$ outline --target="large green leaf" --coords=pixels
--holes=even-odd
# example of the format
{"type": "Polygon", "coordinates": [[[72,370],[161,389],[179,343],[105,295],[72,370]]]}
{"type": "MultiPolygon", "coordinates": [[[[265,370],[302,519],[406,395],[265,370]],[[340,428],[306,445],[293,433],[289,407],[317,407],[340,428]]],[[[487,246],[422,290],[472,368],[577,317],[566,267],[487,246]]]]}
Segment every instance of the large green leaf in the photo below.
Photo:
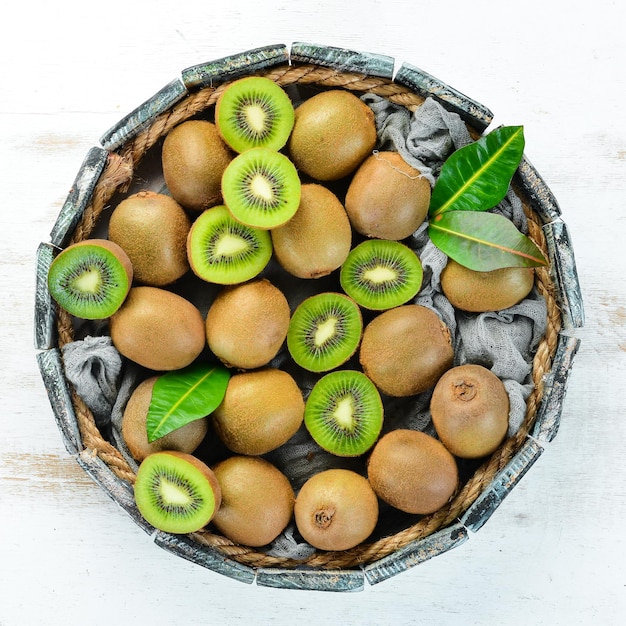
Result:
{"type": "Polygon", "coordinates": [[[518,230],[510,220],[498,214],[468,211],[450,211],[434,217],[429,224],[429,235],[433,243],[448,256],[468,268],[478,271],[489,271],[505,267],[530,267],[548,265],[544,255],[532,241],[518,230]]]}
{"type": "Polygon", "coordinates": [[[502,200],[507,193],[512,177],[520,163],[524,148],[523,126],[504,126],[482,137],[475,142],[457,150],[445,161],[433,190],[428,214],[433,217],[450,210],[484,211],[492,208],[502,200]]]}
{"type": "Polygon", "coordinates": [[[147,417],[147,431],[148,441],[151,442],[190,422],[208,415],[216,409],[223,399],[230,376],[230,371],[222,366],[197,363],[179,370],[169,372],[159,377],[153,388],[151,401],[147,417]]]}

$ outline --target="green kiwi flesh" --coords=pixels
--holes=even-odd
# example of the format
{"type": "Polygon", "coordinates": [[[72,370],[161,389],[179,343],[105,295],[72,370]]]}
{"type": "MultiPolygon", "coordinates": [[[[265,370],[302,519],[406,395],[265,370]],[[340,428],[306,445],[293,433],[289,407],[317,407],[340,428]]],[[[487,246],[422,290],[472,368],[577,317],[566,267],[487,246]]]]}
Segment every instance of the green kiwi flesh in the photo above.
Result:
{"type": "Polygon", "coordinates": [[[170,196],[150,191],[143,191],[132,195],[120,202],[112,212],[109,224],[109,239],[120,245],[128,255],[133,265],[134,279],[139,283],[155,286],[169,285],[184,275],[189,269],[185,245],[191,222],[183,208],[170,196]]]}
{"type": "Polygon", "coordinates": [[[239,153],[255,147],[264,147],[278,150],[285,145],[294,124],[294,110],[290,99],[286,92],[272,80],[258,75],[239,79],[229,85],[219,97],[216,107],[215,121],[221,135],[225,142],[235,151],[239,153]]]}
{"type": "Polygon", "coordinates": [[[423,271],[420,259],[410,248],[400,242],[380,239],[372,239],[363,242],[350,251],[340,270],[340,282],[344,291],[360,305],[371,310],[385,310],[404,304],[417,294],[422,284],[423,271]]]}
{"type": "Polygon", "coordinates": [[[221,503],[221,489],[213,471],[203,462],[191,455],[174,451],[163,451],[151,454],[142,461],[137,472],[134,487],[135,501],[142,516],[157,529],[170,533],[183,534],[199,531],[210,522],[221,503]]]}
{"type": "Polygon", "coordinates": [[[381,431],[383,423],[383,404],[377,388],[362,372],[353,370],[338,370],[324,375],[314,386],[306,401],[304,417],[305,426],[313,438],[324,450],[338,456],[347,457],[360,456],[370,449],[377,439],[381,431]]]}
{"type": "Polygon", "coordinates": [[[208,282],[224,285],[242,283],[258,275],[270,261],[272,254],[272,244],[269,232],[246,225],[235,219],[225,205],[219,205],[206,210],[196,219],[191,228],[187,240],[187,255],[192,270],[199,277],[208,282]]]}
{"type": "Polygon", "coordinates": [[[292,162],[282,153],[266,148],[252,148],[235,157],[225,170],[222,179],[222,194],[225,204],[237,220],[252,227],[263,229],[271,229],[283,224],[293,217],[299,206],[301,191],[301,183],[296,169],[292,162]]]}
{"type": "Polygon", "coordinates": [[[287,477],[276,467],[264,458],[236,455],[221,461],[212,468],[220,485],[222,493],[222,504],[211,522],[221,533],[233,541],[247,546],[258,547],[269,544],[286,528],[292,517],[295,497],[293,489],[287,477]]]}
{"type": "Polygon", "coordinates": [[[313,475],[304,483],[297,496],[294,508],[294,517],[298,531],[309,544],[321,550],[332,551],[348,550],[363,542],[371,535],[378,521],[379,509],[377,497],[367,479],[354,471],[346,469],[329,469],[313,475]]]}
{"type": "Polygon", "coordinates": [[[52,262],[49,269],[47,279],[49,291],[52,297],[65,311],[79,318],[94,320],[108,318],[116,312],[123,303],[131,287],[133,278],[133,268],[129,257],[118,244],[105,239],[89,239],[69,246],[57,255],[52,262]]]}
{"type": "Polygon", "coordinates": [[[325,372],[342,365],[356,352],[361,338],[363,326],[361,311],[355,301],[342,293],[325,292],[311,296],[300,303],[292,314],[287,335],[287,348],[293,359],[298,365],[311,372],[325,372]]]}

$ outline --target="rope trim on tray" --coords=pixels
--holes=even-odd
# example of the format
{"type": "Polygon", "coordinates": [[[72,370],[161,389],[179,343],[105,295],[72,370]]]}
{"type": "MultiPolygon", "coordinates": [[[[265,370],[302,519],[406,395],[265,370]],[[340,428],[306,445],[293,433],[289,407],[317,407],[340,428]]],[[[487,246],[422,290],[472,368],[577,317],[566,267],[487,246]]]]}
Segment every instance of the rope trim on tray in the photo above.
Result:
{"type": "MultiPolygon", "coordinates": [[[[528,399],[525,418],[518,432],[503,443],[470,478],[448,504],[404,530],[370,543],[365,543],[347,551],[337,552],[318,551],[305,560],[274,557],[235,543],[220,535],[207,531],[194,532],[191,537],[200,544],[214,548],[239,563],[254,567],[289,567],[306,566],[330,569],[354,568],[380,559],[416,540],[426,537],[454,522],[470,507],[526,441],[534,423],[543,394],[545,376],[550,371],[561,327],[561,314],[554,295],[555,288],[548,268],[536,268],[535,285],[547,303],[547,329],[534,357],[532,373],[534,388],[528,399]]],[[[71,244],[89,237],[102,213],[115,193],[125,191],[131,183],[135,169],[147,151],[169,132],[174,126],[214,105],[227,83],[213,87],[207,87],[191,94],[171,109],[157,117],[149,127],[128,142],[118,151],[110,153],[104,170],[94,190],[93,196],[72,236],[71,244]]],[[[343,88],[362,93],[375,93],[414,112],[425,99],[406,88],[387,79],[352,73],[344,73],[314,65],[284,65],[259,73],[281,85],[314,85],[327,88],[343,88]]],[[[103,438],[97,427],[92,413],[73,390],[72,398],[83,445],[104,461],[117,477],[132,484],[136,474],[120,452],[103,438]]],[[[539,216],[523,201],[528,220],[529,236],[547,256],[547,246],[539,216]]],[[[71,316],[58,308],[57,326],[60,347],[74,340],[71,316]]]]}

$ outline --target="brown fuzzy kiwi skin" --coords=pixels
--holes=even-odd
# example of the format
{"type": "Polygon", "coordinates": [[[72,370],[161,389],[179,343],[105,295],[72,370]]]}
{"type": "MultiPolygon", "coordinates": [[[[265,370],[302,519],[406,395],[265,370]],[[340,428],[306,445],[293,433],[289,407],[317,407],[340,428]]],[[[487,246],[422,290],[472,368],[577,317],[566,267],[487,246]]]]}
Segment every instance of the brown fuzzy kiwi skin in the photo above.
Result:
{"type": "Polygon", "coordinates": [[[186,242],[191,222],[184,210],[174,199],[169,196],[151,191],[143,191],[132,195],[120,202],[112,213],[109,225],[109,239],[120,245],[128,255],[133,265],[135,279],[139,283],[155,286],[164,286],[174,282],[185,274],[189,269],[186,251],[186,242]]]}
{"type": "Polygon", "coordinates": [[[280,265],[289,273],[299,278],[312,279],[327,275],[341,266],[350,251],[352,239],[352,230],[343,204],[331,190],[317,183],[304,183],[301,188],[301,199],[297,212],[287,223],[271,231],[274,253],[280,265]]]}
{"type": "Polygon", "coordinates": [[[208,421],[206,417],[192,421],[183,426],[152,442],[147,441],[147,416],[152,396],[153,387],[159,377],[151,376],[139,384],[133,391],[127,403],[123,414],[121,430],[124,441],[133,458],[140,462],[151,453],[167,450],[172,450],[192,454],[198,447],[208,432],[208,421]]]}
{"type": "Polygon", "coordinates": [[[292,518],[295,497],[293,489],[288,479],[281,471],[268,461],[259,457],[235,455],[220,462],[212,468],[220,485],[222,494],[222,504],[212,520],[218,531],[233,541],[251,547],[265,546],[275,539],[286,527],[292,518]]]}
{"type": "Polygon", "coordinates": [[[267,279],[263,278],[239,285],[226,287],[219,292],[208,311],[205,322],[208,347],[226,366],[242,369],[255,369],[268,364],[276,355],[285,341],[290,319],[290,308],[287,300],[282,291],[267,279]]]}
{"type": "Polygon", "coordinates": [[[221,203],[221,177],[226,167],[234,157],[234,153],[223,141],[214,123],[204,120],[188,120],[175,127],[166,135],[162,150],[162,163],[163,173],[167,187],[173,198],[184,207],[196,211],[200,211],[221,203]]]}
{"type": "Polygon", "coordinates": [[[230,378],[223,401],[212,414],[216,432],[226,446],[237,454],[258,456],[271,451],[285,443],[295,434],[302,424],[304,417],[304,400],[301,391],[292,376],[286,371],[269,367],[262,369],[237,373],[230,378]]]}
{"type": "Polygon", "coordinates": [[[483,457],[495,451],[505,438],[508,428],[509,406],[509,398],[503,383],[493,372],[478,364],[465,364],[450,369],[441,378],[435,387],[431,398],[430,409],[434,427],[441,441],[456,457],[473,459],[483,457]]]}
{"type": "Polygon", "coordinates": [[[333,89],[314,95],[295,109],[295,122],[287,146],[288,153],[298,169],[305,174],[319,181],[338,180],[352,173],[373,150],[377,137],[373,111],[353,93],[339,89],[333,89]]]}
{"type": "Polygon", "coordinates": [[[433,387],[445,371],[452,367],[454,354],[449,329],[433,310],[420,305],[408,304],[385,311],[377,316],[365,327],[360,348],[359,359],[364,371],[382,393],[396,397],[405,397],[424,392],[433,387]]]}
{"type": "Polygon", "coordinates": [[[162,288],[147,286],[132,287],[123,305],[110,319],[110,334],[113,344],[122,355],[144,367],[157,371],[167,371],[180,369],[190,364],[200,355],[206,344],[204,319],[195,305],[179,295],[162,288]]]}
{"type": "Polygon", "coordinates": [[[346,195],[345,204],[347,214],[354,229],[361,234],[373,238],[400,240],[410,236],[422,223],[426,217],[430,203],[431,189],[429,182],[415,169],[408,164],[398,152],[382,151],[374,154],[366,159],[354,174],[346,195]]]}
{"type": "Polygon", "coordinates": [[[455,458],[440,441],[423,432],[405,429],[397,429],[387,433],[377,442],[367,462],[368,479],[378,497],[392,506],[407,513],[425,515],[437,511],[451,499],[457,490],[459,481],[458,470],[455,458]]]}
{"type": "Polygon", "coordinates": [[[299,532],[308,543],[321,550],[337,551],[350,549],[366,540],[372,533],[377,523],[379,514],[378,499],[367,479],[354,471],[345,469],[328,469],[313,475],[304,483],[297,496],[294,511],[295,522],[299,532]]]}
{"type": "Polygon", "coordinates": [[[529,295],[533,287],[535,274],[533,268],[515,267],[508,267],[485,272],[476,271],[468,268],[450,258],[441,274],[441,287],[444,294],[455,308],[469,312],[476,312],[499,311],[510,307],[518,303],[529,295]]]}

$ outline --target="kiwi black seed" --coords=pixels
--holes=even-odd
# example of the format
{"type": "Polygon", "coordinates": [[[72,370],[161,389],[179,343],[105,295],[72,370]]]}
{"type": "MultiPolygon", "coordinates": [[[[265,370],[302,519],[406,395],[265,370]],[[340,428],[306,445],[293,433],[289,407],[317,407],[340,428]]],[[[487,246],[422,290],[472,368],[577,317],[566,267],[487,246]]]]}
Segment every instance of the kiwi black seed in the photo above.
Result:
{"type": "Polygon", "coordinates": [[[304,369],[314,372],[325,372],[342,365],[355,353],[361,338],[363,326],[361,311],[355,301],[342,293],[324,292],[309,297],[299,304],[292,315],[287,335],[287,347],[294,361],[304,369]]]}
{"type": "Polygon", "coordinates": [[[420,259],[414,251],[400,242],[380,239],[372,239],[363,242],[351,250],[341,268],[340,275],[341,285],[345,292],[364,308],[375,310],[389,309],[406,303],[418,293],[422,283],[423,271],[420,259]]]}
{"type": "Polygon", "coordinates": [[[187,240],[187,253],[190,265],[194,273],[205,281],[224,285],[241,283],[258,275],[268,264],[272,255],[272,246],[271,237],[268,231],[254,228],[243,224],[234,218],[225,205],[218,205],[203,212],[192,225],[187,240]]]}
{"type": "Polygon", "coordinates": [[[65,310],[72,315],[85,319],[105,319],[114,314],[123,303],[132,285],[133,273],[132,263],[123,249],[116,243],[102,239],[89,239],[69,246],[55,257],[50,266],[48,273],[48,288],[53,299],[65,310]]]}
{"type": "Polygon", "coordinates": [[[237,220],[250,226],[263,229],[270,229],[286,223],[297,212],[301,193],[301,183],[295,166],[284,154],[268,148],[252,148],[237,156],[227,167],[222,178],[222,194],[225,204],[237,220]]]}
{"type": "Polygon", "coordinates": [[[213,471],[204,463],[192,455],[173,451],[164,451],[151,454],[142,461],[137,472],[134,487],[134,493],[137,506],[143,517],[156,528],[166,532],[181,534],[198,531],[210,522],[221,503],[221,489],[213,471]]]}
{"type": "Polygon", "coordinates": [[[306,400],[304,419],[305,425],[314,440],[326,451],[338,456],[345,457],[360,456],[370,449],[377,439],[381,431],[383,423],[383,404],[377,388],[362,372],[354,370],[338,370],[324,375],[314,386],[306,400]]]}
{"type": "Polygon", "coordinates": [[[284,90],[272,80],[258,76],[251,76],[237,80],[229,85],[220,96],[217,103],[215,116],[216,124],[224,141],[234,150],[239,153],[254,147],[265,147],[278,150],[284,146],[293,127],[295,114],[290,98],[284,90]]]}

